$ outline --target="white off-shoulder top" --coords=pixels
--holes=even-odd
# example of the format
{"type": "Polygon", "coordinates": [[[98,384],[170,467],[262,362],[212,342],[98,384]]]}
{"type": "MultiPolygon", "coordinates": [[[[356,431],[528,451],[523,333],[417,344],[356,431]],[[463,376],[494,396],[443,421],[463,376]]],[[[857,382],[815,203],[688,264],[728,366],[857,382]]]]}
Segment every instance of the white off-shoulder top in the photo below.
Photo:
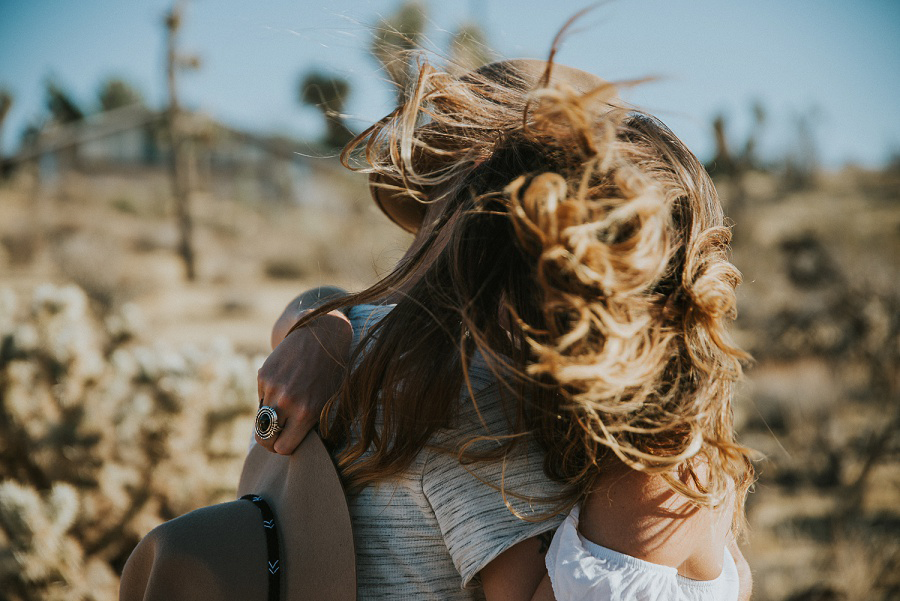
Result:
{"type": "Polygon", "coordinates": [[[737,601],[739,591],[738,571],[734,560],[726,547],[722,574],[714,580],[704,581],[693,580],[679,575],[676,568],[652,563],[614,551],[585,539],[578,531],[579,507],[576,506],[556,532],[546,556],[546,563],[556,601],[737,601]]]}

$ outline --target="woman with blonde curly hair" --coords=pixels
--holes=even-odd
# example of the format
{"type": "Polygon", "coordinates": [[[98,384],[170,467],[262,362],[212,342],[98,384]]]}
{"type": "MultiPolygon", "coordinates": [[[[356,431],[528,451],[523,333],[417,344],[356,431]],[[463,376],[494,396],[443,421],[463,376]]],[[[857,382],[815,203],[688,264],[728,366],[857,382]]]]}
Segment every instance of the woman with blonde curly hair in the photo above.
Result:
{"type": "MultiPolygon", "coordinates": [[[[276,411],[284,428],[277,438],[258,441],[274,452],[291,453],[319,413],[316,401],[331,396],[321,413],[320,430],[347,487],[356,541],[360,597],[505,598],[618,599],[737,599],[740,553],[732,537],[743,525],[743,504],[752,476],[748,451],[734,440],[731,401],[745,355],[727,336],[741,274],[728,260],[729,231],[711,181],[697,159],[663,123],[618,101],[614,85],[556,63],[549,61],[502,61],[457,77],[423,63],[407,101],[352,142],[342,155],[346,165],[361,156],[377,202],[394,221],[417,235],[410,249],[391,274],[362,292],[333,297],[310,311],[294,302],[275,326],[275,351],[259,374],[262,402],[276,411]],[[296,368],[299,361],[319,361],[327,353],[311,349],[310,340],[350,338],[354,349],[336,393],[299,391],[317,370],[296,368]],[[539,536],[560,526],[547,554],[539,536]]],[[[749,596],[749,583],[742,572],[742,597],[749,596]]],[[[328,353],[346,355],[337,343],[328,353]]]]}

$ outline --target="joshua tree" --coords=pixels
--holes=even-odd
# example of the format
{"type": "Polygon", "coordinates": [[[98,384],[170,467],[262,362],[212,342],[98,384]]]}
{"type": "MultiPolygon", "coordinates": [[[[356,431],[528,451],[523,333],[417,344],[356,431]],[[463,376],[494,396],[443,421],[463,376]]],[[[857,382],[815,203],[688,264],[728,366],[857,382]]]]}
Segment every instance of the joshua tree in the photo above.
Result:
{"type": "Polygon", "coordinates": [[[0,88],[0,163],[2,163],[3,156],[2,147],[2,142],[3,126],[7,115],[13,103],[13,97],[11,92],[5,88],[0,88]]]}
{"type": "Polygon", "coordinates": [[[371,47],[372,54],[380,62],[396,89],[398,103],[403,103],[413,74],[412,64],[413,56],[412,51],[418,48],[425,24],[425,11],[422,3],[416,0],[408,0],[403,3],[395,14],[380,21],[376,27],[371,47]]]}
{"type": "Polygon", "coordinates": [[[140,92],[125,80],[113,77],[105,80],[101,85],[98,91],[98,97],[102,111],[109,111],[127,106],[145,103],[140,92]]]}
{"type": "MultiPolygon", "coordinates": [[[[406,0],[394,14],[381,20],[377,25],[370,50],[381,65],[395,87],[398,103],[402,103],[405,99],[415,72],[414,66],[415,50],[419,49],[426,21],[425,5],[419,0],[406,0]]],[[[447,68],[452,72],[463,72],[479,67],[493,59],[493,53],[487,48],[485,32],[473,21],[469,21],[461,26],[452,38],[449,50],[449,64],[447,68]]]]}
{"type": "Polygon", "coordinates": [[[454,36],[451,43],[451,69],[458,70],[465,72],[479,67],[493,60],[493,54],[486,45],[486,37],[482,29],[473,22],[462,25],[454,36]]]}
{"type": "Polygon", "coordinates": [[[182,117],[177,93],[176,76],[179,69],[191,68],[195,69],[199,67],[199,58],[182,55],[177,49],[177,37],[182,21],[184,1],[176,3],[166,15],[164,20],[167,49],[167,75],[169,102],[168,117],[171,150],[170,164],[180,236],[180,253],[185,264],[187,280],[196,279],[195,256],[193,242],[193,223],[190,208],[190,185],[187,161],[189,160],[187,141],[181,130],[181,121],[182,117]]]}
{"type": "Polygon", "coordinates": [[[717,115],[713,122],[713,130],[716,146],[716,153],[712,161],[705,166],[711,175],[726,177],[730,184],[730,191],[728,195],[728,211],[731,218],[737,220],[740,213],[744,208],[747,200],[747,193],[745,185],[745,175],[760,166],[756,153],[758,142],[766,121],[766,110],[760,101],[753,103],[752,110],[754,119],[753,124],[742,148],[732,144],[726,134],[727,125],[725,116],[721,114],[717,115]]]}
{"type": "MultiPolygon", "coordinates": [[[[50,122],[64,126],[77,124],[84,119],[85,113],[64,88],[52,79],[46,79],[45,84],[45,98],[46,106],[50,114],[50,122]]],[[[77,167],[79,163],[79,145],[77,139],[66,145],[57,152],[62,163],[70,167],[77,167]]],[[[41,127],[35,140],[40,138],[41,127]]]]}
{"type": "Polygon", "coordinates": [[[84,119],[84,112],[62,87],[53,80],[47,80],[45,84],[46,98],[47,107],[50,112],[53,119],[57,122],[63,124],[72,123],[84,119]]]}
{"type": "Polygon", "coordinates": [[[326,132],[323,138],[323,143],[332,148],[339,148],[344,146],[354,135],[345,124],[342,112],[347,98],[350,92],[350,83],[343,77],[330,75],[320,71],[310,71],[302,78],[299,89],[299,99],[304,104],[314,106],[319,109],[325,118],[326,126],[326,132]]]}
{"type": "Polygon", "coordinates": [[[818,155],[814,133],[815,125],[820,116],[820,111],[816,106],[806,111],[795,115],[794,120],[795,139],[792,150],[788,153],[785,159],[785,170],[783,180],[783,185],[788,191],[809,188],[815,183],[816,173],[818,169],[818,155]]]}
{"type": "Polygon", "coordinates": [[[706,166],[713,175],[741,176],[747,171],[759,167],[756,154],[759,138],[762,132],[766,119],[766,111],[761,102],[757,101],[752,106],[753,118],[753,124],[742,149],[738,150],[728,139],[726,133],[726,119],[724,115],[720,114],[716,116],[713,122],[713,128],[716,146],[716,153],[712,162],[706,166]]]}

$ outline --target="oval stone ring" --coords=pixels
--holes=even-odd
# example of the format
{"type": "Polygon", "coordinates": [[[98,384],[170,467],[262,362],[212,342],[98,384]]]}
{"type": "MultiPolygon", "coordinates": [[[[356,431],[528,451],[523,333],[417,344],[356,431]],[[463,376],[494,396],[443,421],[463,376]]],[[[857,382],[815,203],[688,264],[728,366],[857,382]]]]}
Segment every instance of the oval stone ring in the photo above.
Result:
{"type": "Polygon", "coordinates": [[[268,406],[261,406],[257,413],[255,423],[255,433],[260,439],[265,440],[275,437],[280,432],[282,428],[278,423],[277,414],[274,409],[268,406]]]}

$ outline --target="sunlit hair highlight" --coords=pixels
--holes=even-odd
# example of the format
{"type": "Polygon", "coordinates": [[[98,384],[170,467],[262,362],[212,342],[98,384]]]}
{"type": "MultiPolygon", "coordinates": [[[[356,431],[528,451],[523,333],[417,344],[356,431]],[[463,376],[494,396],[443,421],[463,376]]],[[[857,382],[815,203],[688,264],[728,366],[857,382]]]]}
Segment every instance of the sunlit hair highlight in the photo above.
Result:
{"type": "MultiPolygon", "coordinates": [[[[339,306],[375,302],[402,288],[406,294],[359,346],[339,400],[326,406],[323,433],[338,452],[339,467],[352,490],[406,469],[438,429],[451,427],[468,364],[477,352],[485,357],[507,394],[517,400],[513,431],[533,434],[546,451],[545,471],[568,486],[573,499],[588,494],[603,467],[618,460],[639,471],[660,474],[672,489],[703,505],[719,505],[734,491],[740,509],[752,476],[748,451],[734,440],[731,401],[745,355],[732,341],[725,326],[735,317],[735,290],[741,275],[728,259],[730,235],[714,187],[700,163],[667,127],[651,116],[621,106],[610,83],[585,92],[552,80],[553,62],[537,81],[502,65],[455,77],[423,61],[407,102],[355,139],[342,154],[346,165],[358,154],[386,186],[438,206],[420,232],[421,245],[389,275],[368,290],[326,305],[308,319],[339,306]]],[[[506,437],[500,455],[519,440],[506,437]]]]}

